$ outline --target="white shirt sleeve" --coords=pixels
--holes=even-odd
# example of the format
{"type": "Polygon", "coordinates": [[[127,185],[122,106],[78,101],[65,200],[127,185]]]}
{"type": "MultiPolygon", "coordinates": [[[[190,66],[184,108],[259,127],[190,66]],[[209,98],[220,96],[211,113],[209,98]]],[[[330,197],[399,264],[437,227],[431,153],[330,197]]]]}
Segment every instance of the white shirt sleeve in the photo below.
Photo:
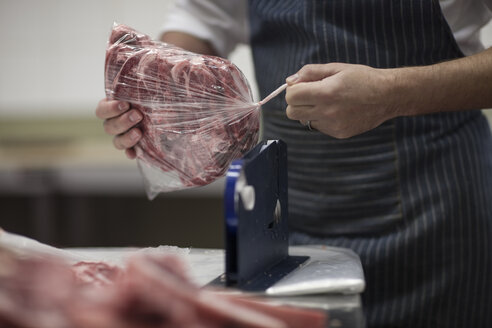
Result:
{"type": "Polygon", "coordinates": [[[249,24],[247,12],[247,0],[176,0],[175,5],[169,14],[166,21],[163,25],[161,31],[178,31],[187,33],[210,42],[220,56],[227,57],[238,43],[249,43],[249,24]]]}
{"type": "Polygon", "coordinates": [[[492,19],[492,0],[439,0],[443,14],[447,21],[459,46],[465,55],[470,55],[485,49],[480,39],[480,30],[492,19]]]}

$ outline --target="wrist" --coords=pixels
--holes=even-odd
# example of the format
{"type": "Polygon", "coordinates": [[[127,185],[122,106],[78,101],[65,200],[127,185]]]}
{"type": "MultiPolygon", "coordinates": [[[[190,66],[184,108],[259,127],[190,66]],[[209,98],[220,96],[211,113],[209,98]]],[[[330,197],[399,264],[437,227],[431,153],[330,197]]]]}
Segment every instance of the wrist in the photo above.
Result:
{"type": "Polygon", "coordinates": [[[414,115],[414,106],[412,102],[413,97],[409,94],[415,93],[415,85],[413,85],[412,80],[408,77],[409,73],[400,68],[394,69],[380,69],[383,73],[384,79],[382,83],[384,99],[383,100],[386,113],[388,119],[392,119],[397,117],[414,115]]]}
{"type": "Polygon", "coordinates": [[[492,94],[491,90],[492,80],[492,48],[479,54],[426,66],[406,67],[386,70],[389,77],[388,92],[390,102],[396,116],[410,116],[441,112],[458,111],[488,108],[492,107],[492,94]]]}
{"type": "Polygon", "coordinates": [[[442,105],[444,101],[442,92],[443,88],[439,88],[439,73],[435,66],[429,66],[407,67],[402,68],[388,69],[388,73],[391,77],[391,83],[389,84],[390,92],[390,101],[395,117],[404,116],[409,116],[422,115],[428,113],[440,111],[442,105]]]}

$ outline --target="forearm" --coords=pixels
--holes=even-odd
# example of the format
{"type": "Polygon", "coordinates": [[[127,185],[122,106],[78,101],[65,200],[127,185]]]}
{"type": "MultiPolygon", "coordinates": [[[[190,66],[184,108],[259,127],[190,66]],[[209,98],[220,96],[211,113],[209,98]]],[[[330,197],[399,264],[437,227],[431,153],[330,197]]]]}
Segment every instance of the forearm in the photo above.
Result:
{"type": "Polygon", "coordinates": [[[447,111],[469,110],[473,109],[492,108],[492,48],[475,55],[428,66],[401,68],[391,70],[390,90],[393,97],[393,104],[395,116],[408,116],[447,111]]]}
{"type": "Polygon", "coordinates": [[[181,32],[174,31],[170,31],[165,33],[161,37],[161,41],[175,45],[186,50],[201,54],[208,55],[217,55],[217,53],[210,43],[208,41],[200,39],[190,34],[181,32]]]}

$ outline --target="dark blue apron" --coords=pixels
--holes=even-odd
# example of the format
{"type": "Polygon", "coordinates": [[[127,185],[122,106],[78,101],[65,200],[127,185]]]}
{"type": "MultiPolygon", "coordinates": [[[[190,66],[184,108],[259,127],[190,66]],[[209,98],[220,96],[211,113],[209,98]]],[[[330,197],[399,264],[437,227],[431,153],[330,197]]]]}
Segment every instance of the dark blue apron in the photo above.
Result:
{"type": "MultiPolygon", "coordinates": [[[[492,195],[492,141],[488,124],[479,110],[394,119],[367,133],[344,140],[338,140],[317,132],[311,132],[297,122],[286,119],[284,98],[278,96],[263,108],[264,138],[280,138],[287,142],[289,149],[289,219],[292,231],[291,243],[319,243],[352,248],[361,256],[366,276],[367,288],[363,298],[369,327],[492,327],[492,203],[487,196],[492,195]]],[[[262,98],[283,83],[285,79],[306,64],[336,62],[357,63],[381,68],[426,65],[463,56],[440,10],[438,0],[250,0],[251,41],[258,84],[262,98]]]]}

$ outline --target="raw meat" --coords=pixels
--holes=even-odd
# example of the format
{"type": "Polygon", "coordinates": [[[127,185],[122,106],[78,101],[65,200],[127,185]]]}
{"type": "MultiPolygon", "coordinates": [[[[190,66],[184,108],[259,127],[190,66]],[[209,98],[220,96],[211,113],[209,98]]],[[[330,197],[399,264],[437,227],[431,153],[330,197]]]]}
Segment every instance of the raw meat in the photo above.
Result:
{"type": "Polygon", "coordinates": [[[115,24],[110,37],[106,54],[105,73],[105,85],[107,98],[131,102],[133,108],[140,110],[145,116],[139,126],[143,132],[143,137],[136,147],[139,166],[144,176],[147,192],[150,198],[156,197],[156,193],[204,185],[209,183],[224,175],[231,161],[240,157],[257,143],[259,124],[259,103],[253,103],[249,84],[238,68],[230,62],[221,58],[195,54],[165,43],[154,41],[149,37],[123,25],[115,24]]]}
{"type": "Polygon", "coordinates": [[[105,263],[101,262],[80,262],[72,266],[72,267],[77,283],[84,284],[89,284],[101,286],[109,285],[113,283],[118,277],[121,273],[121,271],[118,267],[109,265],[105,263]]]}
{"type": "Polygon", "coordinates": [[[138,254],[131,258],[124,269],[100,263],[82,263],[71,266],[57,258],[48,256],[28,258],[22,258],[7,250],[0,247],[0,327],[19,328],[152,328],[223,328],[227,327],[246,328],[301,328],[308,327],[317,328],[326,327],[327,321],[325,313],[282,306],[273,306],[259,300],[227,295],[221,291],[201,289],[191,283],[186,274],[186,268],[177,257],[170,255],[138,254]],[[99,277],[96,279],[87,279],[87,277],[99,277]]]}

